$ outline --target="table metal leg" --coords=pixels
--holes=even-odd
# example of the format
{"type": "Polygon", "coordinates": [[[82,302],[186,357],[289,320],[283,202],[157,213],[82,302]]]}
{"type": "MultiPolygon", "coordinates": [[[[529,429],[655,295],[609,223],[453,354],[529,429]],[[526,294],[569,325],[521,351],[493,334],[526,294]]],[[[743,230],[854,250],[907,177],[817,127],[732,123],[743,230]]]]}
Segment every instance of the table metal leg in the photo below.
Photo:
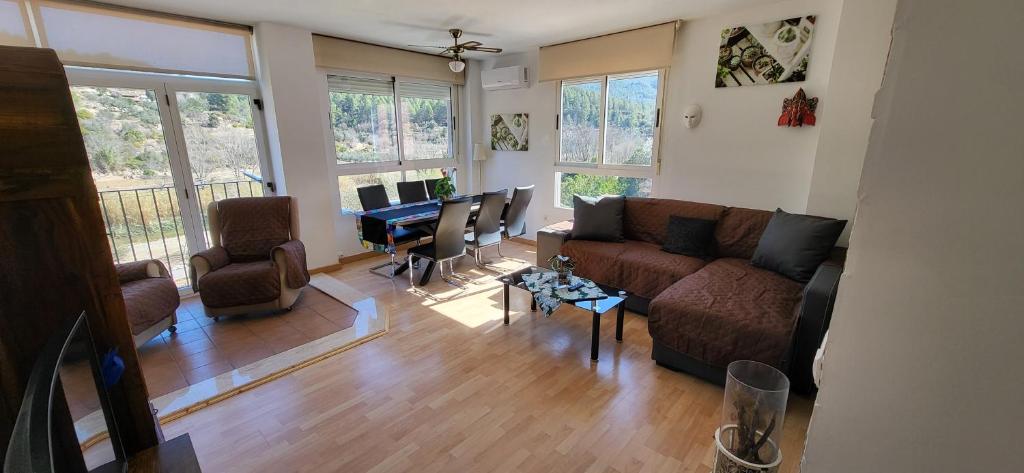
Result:
{"type": "Polygon", "coordinates": [[[591,350],[591,361],[598,361],[599,343],[600,321],[600,313],[595,311],[593,314],[592,341],[591,350]]]}
{"type": "Polygon", "coordinates": [[[509,325],[510,321],[509,312],[509,303],[510,291],[509,284],[504,284],[503,289],[503,301],[504,321],[504,325],[509,325]]]}
{"type": "Polygon", "coordinates": [[[431,278],[432,273],[435,266],[435,262],[428,260],[425,266],[421,260],[420,264],[422,268],[423,266],[423,271],[420,282],[420,286],[426,286],[429,282],[431,278]]]}
{"type": "Polygon", "coordinates": [[[407,259],[406,261],[402,263],[396,268],[394,273],[395,275],[399,275],[403,273],[405,271],[409,269],[409,263],[407,259]]]}
{"type": "Polygon", "coordinates": [[[618,305],[616,320],[616,342],[621,343],[623,339],[624,310],[624,306],[625,302],[624,301],[618,305]]]}

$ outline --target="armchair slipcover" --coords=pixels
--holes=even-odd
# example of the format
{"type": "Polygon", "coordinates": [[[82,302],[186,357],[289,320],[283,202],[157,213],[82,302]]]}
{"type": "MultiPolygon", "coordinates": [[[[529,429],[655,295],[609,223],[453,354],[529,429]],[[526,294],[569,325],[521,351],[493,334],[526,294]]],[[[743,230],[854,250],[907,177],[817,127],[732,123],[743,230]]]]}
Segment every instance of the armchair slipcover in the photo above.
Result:
{"type": "Polygon", "coordinates": [[[288,196],[226,199],[210,203],[208,207],[208,216],[211,240],[209,249],[191,256],[192,288],[200,294],[207,316],[212,317],[291,308],[310,279],[307,267],[305,249],[299,238],[299,225],[296,199],[288,196]]]}
{"type": "Polygon", "coordinates": [[[141,346],[165,330],[175,331],[176,311],[180,303],[177,286],[164,265],[159,260],[143,260],[115,265],[125,305],[128,321],[136,347],[141,346]]]}

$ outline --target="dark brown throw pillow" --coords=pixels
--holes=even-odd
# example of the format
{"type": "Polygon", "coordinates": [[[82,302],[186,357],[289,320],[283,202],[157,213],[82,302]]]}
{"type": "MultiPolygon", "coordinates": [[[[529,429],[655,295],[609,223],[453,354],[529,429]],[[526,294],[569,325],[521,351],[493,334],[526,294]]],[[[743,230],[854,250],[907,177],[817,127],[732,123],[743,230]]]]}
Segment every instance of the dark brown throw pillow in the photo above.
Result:
{"type": "Polygon", "coordinates": [[[624,196],[603,196],[599,198],[585,197],[573,195],[574,209],[574,222],[571,234],[571,239],[617,242],[624,242],[623,224],[624,196]]]}
{"type": "Polygon", "coordinates": [[[670,216],[667,228],[667,236],[662,250],[671,253],[707,259],[712,256],[712,245],[717,221],[677,216],[670,216]]]}
{"type": "Polygon", "coordinates": [[[752,265],[779,273],[799,282],[808,282],[821,264],[828,258],[845,226],[848,221],[814,216],[793,214],[777,209],[762,235],[751,262],[752,265]]]}

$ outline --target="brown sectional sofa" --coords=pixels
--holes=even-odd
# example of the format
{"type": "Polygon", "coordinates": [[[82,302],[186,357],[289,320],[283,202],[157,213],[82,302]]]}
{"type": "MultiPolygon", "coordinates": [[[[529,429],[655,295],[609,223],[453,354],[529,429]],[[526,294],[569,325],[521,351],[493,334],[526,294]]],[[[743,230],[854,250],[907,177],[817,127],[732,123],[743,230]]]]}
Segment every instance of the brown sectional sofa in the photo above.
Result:
{"type": "Polygon", "coordinates": [[[838,261],[825,262],[808,284],[802,284],[779,274],[752,266],[750,262],[762,234],[772,216],[772,212],[666,199],[626,198],[623,218],[625,241],[620,243],[577,240],[570,239],[571,222],[561,222],[538,231],[538,264],[543,265],[552,254],[571,256],[577,263],[575,273],[604,285],[627,290],[631,295],[627,305],[631,310],[648,314],[649,331],[654,341],[653,358],[660,364],[721,383],[725,380],[725,367],[733,360],[746,359],[764,362],[789,372],[795,389],[806,391],[814,389],[809,373],[812,359],[827,326],[841,265],[838,261]],[[706,260],[662,251],[669,219],[673,215],[718,221],[715,233],[716,259],[706,260]]]}

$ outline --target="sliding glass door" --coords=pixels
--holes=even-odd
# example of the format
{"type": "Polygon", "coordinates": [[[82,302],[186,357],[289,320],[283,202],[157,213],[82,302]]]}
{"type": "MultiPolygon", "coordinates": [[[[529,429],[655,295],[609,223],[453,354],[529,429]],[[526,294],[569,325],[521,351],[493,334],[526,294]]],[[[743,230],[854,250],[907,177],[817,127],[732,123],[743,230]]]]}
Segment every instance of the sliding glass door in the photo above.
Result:
{"type": "Polygon", "coordinates": [[[190,286],[188,267],[189,255],[208,247],[209,238],[206,209],[210,202],[232,197],[262,196],[270,192],[272,185],[267,178],[261,118],[255,96],[255,85],[247,81],[229,81],[69,68],[72,93],[103,212],[109,242],[116,262],[156,259],[163,261],[181,289],[190,286]]]}
{"type": "Polygon", "coordinates": [[[198,221],[206,247],[209,243],[208,203],[227,198],[263,196],[266,182],[259,151],[259,141],[257,137],[253,98],[245,94],[207,92],[175,91],[170,101],[176,112],[172,114],[180,134],[180,144],[184,148],[193,188],[198,221]]]}

